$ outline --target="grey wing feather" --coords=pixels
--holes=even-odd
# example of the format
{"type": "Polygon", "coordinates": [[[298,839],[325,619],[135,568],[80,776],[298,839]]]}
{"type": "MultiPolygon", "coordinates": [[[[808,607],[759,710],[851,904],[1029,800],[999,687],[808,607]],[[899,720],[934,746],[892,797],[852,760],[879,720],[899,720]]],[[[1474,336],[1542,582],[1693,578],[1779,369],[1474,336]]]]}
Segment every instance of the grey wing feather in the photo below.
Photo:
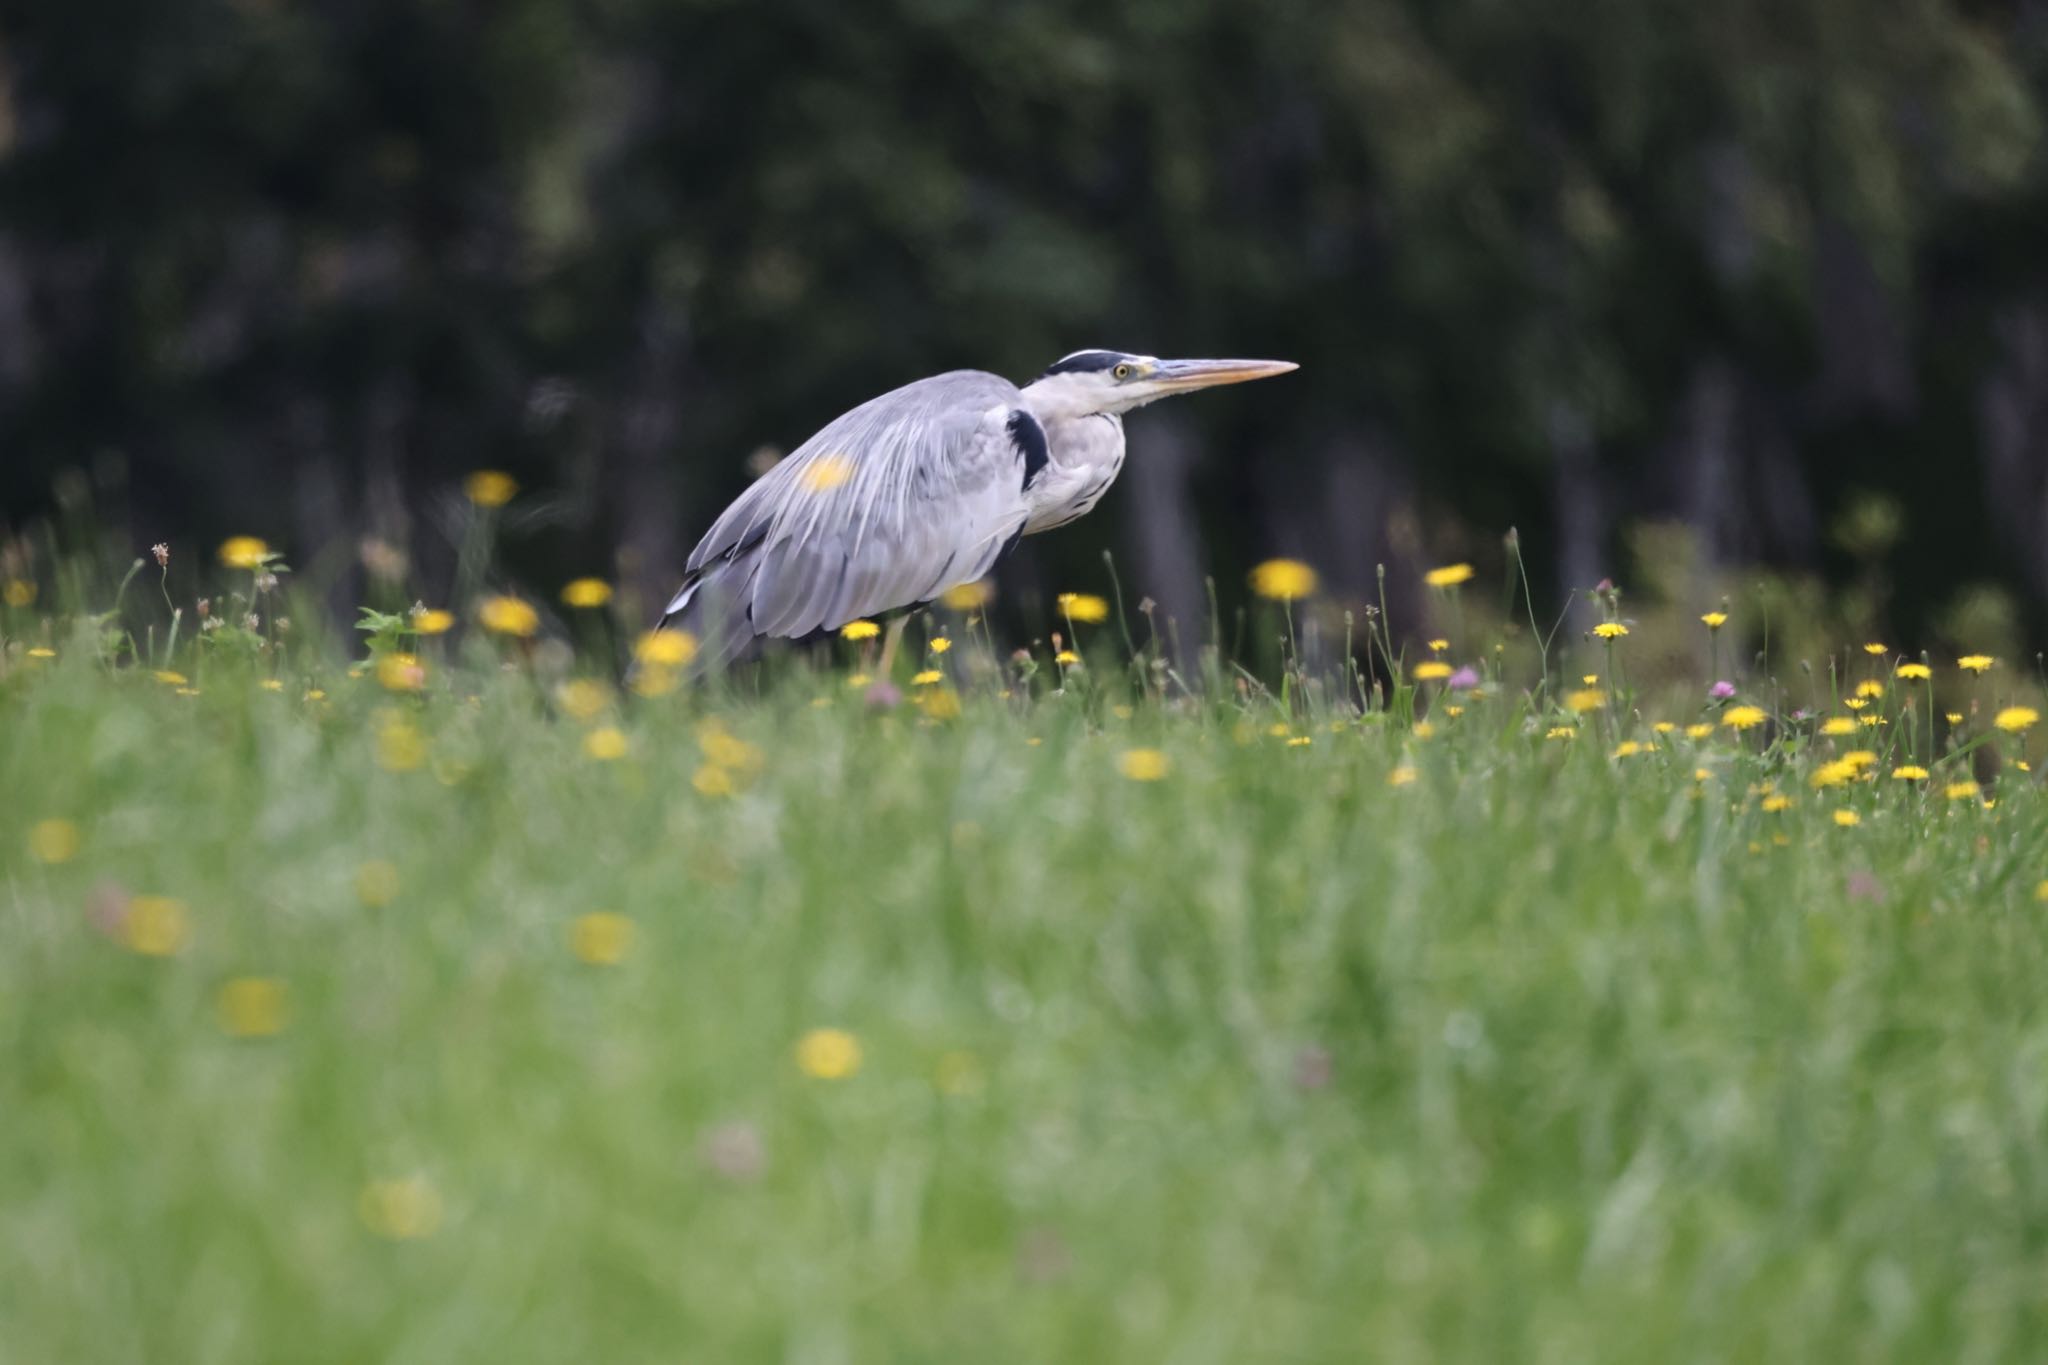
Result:
{"type": "Polygon", "coordinates": [[[749,488],[715,523],[689,558],[684,587],[670,604],[669,614],[681,612],[707,589],[730,612],[744,613],[752,634],[793,637],[932,599],[949,587],[983,577],[1024,522],[1023,459],[1005,425],[1022,396],[1008,380],[978,371],[954,371],[894,390],[834,420],[749,488]]]}

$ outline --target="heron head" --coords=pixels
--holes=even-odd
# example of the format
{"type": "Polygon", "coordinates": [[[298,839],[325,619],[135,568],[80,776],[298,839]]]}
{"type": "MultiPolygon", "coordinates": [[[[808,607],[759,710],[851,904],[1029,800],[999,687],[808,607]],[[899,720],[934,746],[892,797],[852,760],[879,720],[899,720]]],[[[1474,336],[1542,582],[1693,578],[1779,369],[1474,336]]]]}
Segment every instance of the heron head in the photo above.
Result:
{"type": "Polygon", "coordinates": [[[1165,397],[1209,387],[1242,382],[1282,374],[1299,368],[1287,361],[1232,359],[1166,359],[1111,350],[1082,350],[1057,361],[1023,390],[1040,418],[1078,417],[1099,414],[1120,414],[1165,397]]]}

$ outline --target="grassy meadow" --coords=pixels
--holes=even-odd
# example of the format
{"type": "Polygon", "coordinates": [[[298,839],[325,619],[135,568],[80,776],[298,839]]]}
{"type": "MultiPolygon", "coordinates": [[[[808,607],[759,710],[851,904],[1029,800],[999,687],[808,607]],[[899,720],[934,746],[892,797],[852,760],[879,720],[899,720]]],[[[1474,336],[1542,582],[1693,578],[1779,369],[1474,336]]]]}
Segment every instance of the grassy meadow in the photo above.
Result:
{"type": "MultiPolygon", "coordinates": [[[[1381,685],[1291,664],[1239,673],[1213,654],[1185,681],[1076,596],[1022,661],[954,606],[912,630],[893,680],[874,678],[879,640],[849,639],[746,685],[694,681],[676,641],[639,642],[637,667],[568,643],[609,594],[587,584],[560,603],[481,595],[440,612],[375,614],[349,649],[305,624],[280,633],[267,549],[230,542],[207,615],[134,624],[153,566],[111,602],[61,604],[60,577],[9,582],[0,702],[0,1362],[1308,1361],[2029,1360],[2048,1332],[2048,806],[2028,759],[2040,694],[2023,659],[1929,657],[1835,640],[1832,667],[1734,668],[1698,604],[1657,625],[1598,598],[1603,634],[1500,648],[1452,570],[1436,575],[1442,647],[1365,620],[1381,685]],[[1714,649],[1729,677],[1640,690],[1626,680],[1659,631],[1714,649]]],[[[1263,568],[1262,639],[1314,613],[1306,568],[1263,568]]]]}

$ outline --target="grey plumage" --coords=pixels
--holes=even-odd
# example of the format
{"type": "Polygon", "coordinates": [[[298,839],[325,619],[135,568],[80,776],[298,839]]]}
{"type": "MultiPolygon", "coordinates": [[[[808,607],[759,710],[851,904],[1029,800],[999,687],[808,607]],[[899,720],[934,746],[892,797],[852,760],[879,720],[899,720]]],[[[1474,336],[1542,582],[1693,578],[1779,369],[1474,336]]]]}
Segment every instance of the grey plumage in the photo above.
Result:
{"type": "Polygon", "coordinates": [[[916,381],[863,404],[828,424],[746,490],[717,520],[689,557],[683,584],[665,610],[663,624],[689,624],[705,639],[705,663],[720,663],[756,636],[797,637],[934,599],[949,588],[984,577],[1019,535],[1061,524],[1091,508],[1120,468],[1124,450],[1121,413],[1167,393],[1293,369],[1284,362],[1161,361],[1117,352],[1080,352],[1061,361],[1024,389],[994,374],[963,369],[916,381]]]}

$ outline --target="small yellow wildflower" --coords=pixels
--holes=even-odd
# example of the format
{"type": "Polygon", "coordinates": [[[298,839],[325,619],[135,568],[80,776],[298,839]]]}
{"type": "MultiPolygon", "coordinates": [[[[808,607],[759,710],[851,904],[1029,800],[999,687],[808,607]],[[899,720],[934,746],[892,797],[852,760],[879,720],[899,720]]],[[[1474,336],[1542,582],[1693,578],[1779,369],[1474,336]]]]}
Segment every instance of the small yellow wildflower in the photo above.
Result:
{"type": "Polygon", "coordinates": [[[1944,786],[1944,797],[1951,801],[1975,798],[1981,794],[1980,786],[1975,781],[1955,781],[1944,786]]]}
{"type": "Polygon", "coordinates": [[[1249,576],[1254,593],[1269,600],[1292,601],[1311,596],[1317,588],[1318,576],[1312,566],[1297,560],[1280,558],[1266,561],[1255,567],[1249,576]]]}
{"type": "Polygon", "coordinates": [[[1450,642],[1446,639],[1439,638],[1427,641],[1427,645],[1432,653],[1444,653],[1448,648],[1450,642]]]}
{"type": "Polygon", "coordinates": [[[129,900],[120,931],[120,939],[128,949],[141,955],[162,957],[175,955],[183,949],[190,937],[189,916],[184,902],[173,898],[155,895],[138,895],[129,900]]]}
{"type": "Polygon", "coordinates": [[[579,915],[570,926],[569,945],[573,955],[586,964],[601,966],[614,966],[623,962],[633,943],[634,925],[627,916],[614,912],[596,911],[579,915]]]}
{"type": "Polygon", "coordinates": [[[1730,707],[1723,715],[1722,724],[1729,728],[1741,731],[1763,724],[1769,717],[1763,708],[1752,705],[1730,707]]]}
{"type": "Polygon", "coordinates": [[[1877,680],[1871,679],[1859,683],[1856,694],[1860,698],[1878,698],[1883,696],[1885,692],[1885,687],[1883,683],[1877,680]]]}
{"type": "Polygon", "coordinates": [[[157,670],[154,674],[155,680],[167,686],[179,687],[187,685],[188,679],[181,673],[170,670],[157,670]]]}
{"type": "Polygon", "coordinates": [[[442,1201],[433,1184],[421,1175],[403,1178],[372,1180],[365,1185],[357,1200],[358,1215],[372,1233],[390,1240],[418,1240],[432,1235],[440,1226],[443,1215],[442,1201]]]}
{"type": "Polygon", "coordinates": [[[1628,626],[1622,623],[1610,621],[1597,624],[1593,629],[1593,634],[1604,640],[1610,640],[1627,636],[1630,632],[1628,626]]]}
{"type": "Polygon", "coordinates": [[[1688,725],[1685,730],[1685,734],[1689,739],[1700,740],[1708,738],[1713,734],[1714,728],[1711,723],[1701,722],[1688,725]]]}
{"type": "Polygon", "coordinates": [[[961,715],[962,705],[958,692],[948,687],[934,687],[918,693],[916,704],[928,721],[949,721],[961,715]]]}
{"type": "Polygon", "coordinates": [[[1839,808],[1833,811],[1832,817],[1835,824],[1842,827],[1852,827],[1862,823],[1859,813],[1852,809],[1839,808]]]}
{"type": "Polygon", "coordinates": [[[1431,738],[1435,732],[1435,727],[1430,721],[1425,720],[1416,722],[1410,733],[1416,738],[1425,740],[1431,738]]]}
{"type": "Polygon", "coordinates": [[[1597,688],[1587,688],[1567,693],[1563,699],[1568,709],[1575,713],[1583,713],[1599,709],[1606,704],[1606,694],[1597,688]]]}
{"type": "Polygon", "coordinates": [[[422,608],[413,612],[410,617],[410,629],[420,635],[438,635],[447,632],[455,624],[455,615],[448,610],[435,608],[422,608]]]}
{"type": "Polygon", "coordinates": [[[928,647],[931,653],[938,655],[942,655],[950,651],[952,643],[948,637],[940,636],[930,640],[928,647]]]}
{"type": "Polygon", "coordinates": [[[37,660],[47,660],[57,657],[57,650],[42,646],[32,647],[26,651],[27,657],[37,660]]]}
{"type": "Polygon", "coordinates": [[[849,689],[865,688],[871,684],[873,680],[871,676],[865,673],[857,672],[848,676],[845,681],[846,685],[849,689]]]}
{"type": "Polygon", "coordinates": [[[1980,674],[1989,670],[1995,662],[1992,656],[1979,654],[1962,656],[1957,661],[1958,667],[1966,671],[1980,674]]]}
{"type": "Polygon", "coordinates": [[[1386,780],[1389,786],[1399,787],[1409,785],[1415,782],[1419,776],[1418,768],[1408,765],[1400,765],[1389,771],[1386,780]]]}
{"type": "Polygon", "coordinates": [[[1817,789],[1842,785],[1853,779],[1858,771],[1857,766],[1838,760],[1819,766],[1809,779],[1811,785],[1817,789]]]}
{"type": "Polygon", "coordinates": [[[1545,738],[1549,740],[1570,740],[1576,738],[1577,732],[1574,727],[1561,725],[1552,727],[1546,732],[1545,738]]]}
{"type": "Polygon", "coordinates": [[[248,1039],[274,1036],[283,1031],[287,1018],[287,992],[283,981],[272,977],[245,976],[230,979],[219,988],[215,1000],[217,1022],[222,1031],[232,1037],[248,1039]]]}
{"type": "Polygon", "coordinates": [[[1794,803],[1789,796],[1782,794],[1773,794],[1764,798],[1761,804],[1761,809],[1768,813],[1779,813],[1789,809],[1794,803]]]}
{"type": "Polygon", "coordinates": [[[217,552],[219,561],[227,567],[243,570],[260,569],[271,552],[265,541],[251,536],[234,536],[223,542],[217,552]]]}
{"type": "Polygon", "coordinates": [[[20,579],[8,579],[0,589],[0,598],[8,607],[25,608],[33,604],[37,595],[37,585],[32,581],[20,579]]]}
{"type": "Polygon", "coordinates": [[[941,671],[934,669],[927,669],[915,674],[911,680],[913,686],[929,686],[943,681],[944,675],[941,671]]]}
{"type": "Polygon", "coordinates": [[[613,597],[613,587],[603,579],[592,577],[585,577],[572,580],[561,589],[560,598],[566,605],[576,608],[595,608],[605,606],[613,597]]]}
{"type": "Polygon", "coordinates": [[[970,612],[985,606],[994,598],[994,587],[991,581],[985,580],[959,584],[945,590],[940,597],[941,603],[949,609],[959,612],[970,612]]]}
{"type": "Polygon", "coordinates": [[[58,817],[39,821],[29,829],[27,844],[31,856],[45,865],[56,865],[70,861],[77,854],[81,841],[80,832],[73,822],[58,817]]]}
{"type": "Polygon", "coordinates": [[[1289,738],[1286,742],[1288,747],[1307,747],[1313,743],[1312,737],[1304,735],[1289,738]]]}
{"type": "Polygon", "coordinates": [[[1437,681],[1449,678],[1452,672],[1450,665],[1442,661],[1431,660],[1418,663],[1411,673],[1417,682],[1437,681]]]}
{"type": "Polygon", "coordinates": [[[1715,631],[1724,626],[1729,618],[1727,613],[1720,611],[1710,611],[1699,618],[1711,631],[1715,631]]]}
{"type": "Polygon", "coordinates": [[[1465,708],[1460,705],[1451,704],[1444,706],[1443,711],[1447,718],[1454,719],[1464,714],[1465,708]]]}
{"type": "Polygon", "coordinates": [[[1431,569],[1425,575],[1425,583],[1432,588],[1448,588],[1457,586],[1470,580],[1474,575],[1474,571],[1470,563],[1458,563],[1431,569]]]}
{"type": "Polygon", "coordinates": [[[302,701],[317,703],[326,700],[327,694],[324,689],[312,688],[306,691],[303,696],[302,701]]]}
{"type": "Polygon", "coordinates": [[[1155,748],[1138,748],[1124,751],[1118,758],[1118,768],[1122,775],[1129,780],[1145,782],[1159,781],[1167,776],[1171,768],[1170,760],[1164,752],[1155,748]]]}
{"type": "Polygon", "coordinates": [[[588,678],[577,678],[564,683],[557,691],[557,700],[562,710],[576,720],[585,721],[593,719],[609,705],[611,696],[609,688],[599,681],[588,678]]]}
{"type": "Polygon", "coordinates": [[[1615,758],[1622,758],[1634,756],[1643,751],[1643,746],[1639,741],[1629,740],[1618,743],[1611,756],[1615,758]]]}
{"type": "Polygon", "coordinates": [[[1823,722],[1820,731],[1824,736],[1839,737],[1855,734],[1860,727],[1854,717],[1830,717],[1823,722]]]}
{"type": "Polygon", "coordinates": [[[1098,623],[1107,619],[1108,605],[1105,599],[1097,595],[1068,592],[1059,594],[1056,600],[1061,613],[1071,621],[1086,623],[1098,623]]]}
{"type": "Polygon", "coordinates": [[[2048,879],[2044,879],[2035,886],[2034,897],[2037,901],[2048,902],[2048,879]]]}
{"type": "Polygon", "coordinates": [[[839,635],[849,641],[858,641],[873,638],[879,635],[881,628],[876,622],[869,620],[856,620],[847,623],[840,628],[839,635]]]}
{"type": "Polygon", "coordinates": [[[532,606],[519,598],[507,595],[497,595],[486,599],[479,608],[479,618],[484,628],[493,633],[523,638],[530,637],[537,632],[539,624],[538,614],[532,606]]]}
{"type": "Polygon", "coordinates": [[[516,495],[519,485],[509,474],[499,470],[485,469],[472,472],[464,480],[464,494],[471,503],[481,508],[496,508],[505,505],[516,495]]]}
{"type": "Polygon", "coordinates": [[[1600,681],[1600,676],[1596,673],[1590,673],[1582,676],[1582,684],[1587,687],[1591,687],[1597,685],[1600,681]]]}
{"type": "Polygon", "coordinates": [[[711,761],[699,766],[692,777],[692,786],[701,795],[708,797],[723,797],[733,795],[737,788],[732,771],[711,761]]]}
{"type": "Polygon", "coordinates": [[[680,667],[690,662],[698,651],[698,641],[690,631],[679,629],[658,629],[645,632],[639,637],[635,647],[635,658],[642,663],[669,668],[680,667]]]}
{"type": "Polygon", "coordinates": [[[391,720],[384,723],[378,731],[376,745],[377,756],[380,766],[391,772],[408,772],[418,769],[425,761],[427,749],[426,741],[419,731],[409,723],[402,720],[391,720]]]}
{"type": "Polygon", "coordinates": [[[828,453],[811,458],[798,473],[799,480],[804,490],[813,493],[824,493],[848,483],[855,472],[854,462],[843,454],[828,453]]]}
{"type": "Polygon", "coordinates": [[[1061,667],[1078,667],[1082,662],[1080,656],[1072,650],[1061,650],[1054,656],[1054,662],[1061,667]]]}
{"type": "Polygon", "coordinates": [[[1863,645],[1863,650],[1867,655],[1880,656],[1887,652],[1888,646],[1881,642],[1868,642],[1863,645]]]}
{"type": "Polygon", "coordinates": [[[390,691],[418,691],[424,688],[426,681],[426,669],[414,654],[393,651],[379,657],[376,664],[376,674],[381,685],[390,691]]]}
{"type": "Polygon", "coordinates": [[[397,898],[401,887],[400,870],[391,862],[384,860],[371,860],[358,867],[354,879],[355,892],[359,900],[365,907],[374,909],[389,905],[397,898]]]}
{"type": "Polygon", "coordinates": [[[1944,712],[1946,721],[1952,726],[1956,726],[1962,724],[1964,717],[1963,713],[1955,712],[1944,712]]]}
{"type": "Polygon", "coordinates": [[[799,1040],[794,1051],[798,1066],[807,1076],[822,1080],[839,1080],[849,1078],[858,1072],[862,1063],[862,1048],[857,1038],[850,1032],[837,1028],[826,1027],[809,1030],[799,1040]]]}
{"type": "Polygon", "coordinates": [[[1843,755],[1839,761],[1849,766],[1853,770],[1858,772],[1875,766],[1878,760],[1877,754],[1869,750],[1856,750],[1843,755]]]}
{"type": "Polygon", "coordinates": [[[263,690],[273,692],[282,692],[284,688],[283,682],[275,678],[266,678],[259,681],[259,687],[263,690]]]}
{"type": "Polygon", "coordinates": [[[1861,696],[1853,696],[1844,699],[1844,704],[1851,709],[1859,711],[1865,709],[1869,704],[1869,699],[1861,696]]]}
{"type": "Polygon", "coordinates": [[[1924,766],[1909,764],[1896,766],[1891,774],[1892,779],[1906,781],[1918,781],[1925,780],[1930,774],[1924,766]]]}
{"type": "Polygon", "coordinates": [[[1675,723],[1668,721],[1659,721],[1652,725],[1653,732],[1662,735],[1667,735],[1675,732],[1677,728],[1675,723]]]}
{"type": "Polygon", "coordinates": [[[2039,714],[2036,709],[2024,706],[2012,706],[1999,711],[1994,719],[1994,724],[2000,729],[2013,733],[2022,733],[2039,721],[2039,714]]]}
{"type": "Polygon", "coordinates": [[[1931,678],[1931,668],[1926,664],[1914,662],[1900,664],[1896,670],[1896,676],[1902,680],[1915,681],[1924,681],[1931,678]]]}
{"type": "Polygon", "coordinates": [[[585,754],[594,761],[607,762],[623,758],[628,751],[628,742],[624,733],[616,727],[604,726],[592,730],[584,737],[583,746],[585,754]]]}

